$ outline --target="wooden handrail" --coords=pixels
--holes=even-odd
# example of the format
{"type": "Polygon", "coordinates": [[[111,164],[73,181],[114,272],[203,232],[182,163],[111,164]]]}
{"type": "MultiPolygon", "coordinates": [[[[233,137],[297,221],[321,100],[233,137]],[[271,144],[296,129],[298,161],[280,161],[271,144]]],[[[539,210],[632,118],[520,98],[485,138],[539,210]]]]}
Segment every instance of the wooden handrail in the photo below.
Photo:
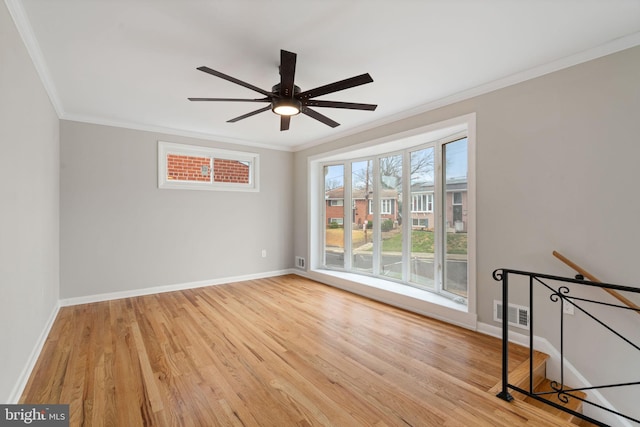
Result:
{"type": "MultiPolygon", "coordinates": [[[[585,278],[592,282],[601,283],[601,281],[597,278],[578,265],[573,262],[558,252],[554,250],[553,255],[560,260],[573,269],[585,278]]],[[[640,314],[640,306],[639,306],[616,291],[611,289],[602,288],[607,292],[620,301],[640,314]]]]}

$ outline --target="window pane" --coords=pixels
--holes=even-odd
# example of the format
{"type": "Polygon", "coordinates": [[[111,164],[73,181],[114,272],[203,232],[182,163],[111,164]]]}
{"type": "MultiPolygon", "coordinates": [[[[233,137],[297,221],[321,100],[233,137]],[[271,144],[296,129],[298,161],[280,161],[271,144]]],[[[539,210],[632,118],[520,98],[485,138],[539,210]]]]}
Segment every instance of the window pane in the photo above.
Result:
{"type": "Polygon", "coordinates": [[[352,241],[352,252],[351,256],[353,269],[371,273],[373,270],[373,258],[372,254],[373,242],[373,216],[370,209],[370,204],[373,194],[373,161],[371,160],[352,162],[352,220],[353,224],[352,241]]]}
{"type": "Polygon", "coordinates": [[[344,230],[343,226],[344,222],[344,165],[333,165],[324,167],[325,216],[325,266],[344,268],[344,230]]]}
{"type": "Polygon", "coordinates": [[[402,257],[403,237],[401,224],[402,176],[402,155],[382,157],[379,164],[380,172],[380,178],[378,194],[381,200],[380,220],[379,229],[383,248],[380,252],[380,274],[402,280],[402,257]]]}
{"type": "Polygon", "coordinates": [[[462,192],[454,192],[453,195],[453,203],[454,205],[458,205],[462,204],[462,192]]]}
{"type": "Polygon", "coordinates": [[[235,183],[239,183],[246,184],[250,183],[250,163],[227,159],[213,158],[214,182],[235,183]]]}
{"type": "Polygon", "coordinates": [[[434,280],[434,215],[433,202],[434,180],[434,148],[430,147],[410,153],[411,193],[412,206],[410,214],[412,227],[411,238],[410,273],[409,281],[424,288],[435,290],[436,286],[434,280]]]}
{"type": "Polygon", "coordinates": [[[445,208],[444,223],[446,231],[443,289],[447,291],[466,298],[467,294],[467,190],[468,181],[467,177],[468,173],[467,160],[467,139],[465,138],[443,145],[443,160],[445,183],[444,193],[445,197],[445,208]]]}
{"type": "Polygon", "coordinates": [[[187,181],[196,182],[211,182],[211,157],[195,156],[175,154],[168,154],[166,160],[167,180],[187,181]]]}
{"type": "Polygon", "coordinates": [[[158,188],[165,189],[179,189],[221,191],[246,191],[255,192],[259,191],[259,177],[257,172],[259,168],[259,155],[254,153],[239,152],[208,147],[180,144],[158,141],[158,188]]]}

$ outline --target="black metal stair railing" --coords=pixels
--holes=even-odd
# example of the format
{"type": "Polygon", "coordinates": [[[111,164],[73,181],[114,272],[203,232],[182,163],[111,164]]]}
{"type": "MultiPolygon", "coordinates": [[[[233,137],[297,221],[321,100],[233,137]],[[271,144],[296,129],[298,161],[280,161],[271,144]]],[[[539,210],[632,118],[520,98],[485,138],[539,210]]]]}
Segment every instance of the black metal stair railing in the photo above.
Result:
{"type": "Polygon", "coordinates": [[[575,279],[544,274],[507,269],[498,269],[493,272],[493,279],[502,283],[502,390],[496,395],[502,399],[508,401],[514,400],[509,390],[513,390],[530,397],[599,426],[609,425],[544,398],[544,397],[555,393],[559,401],[566,403],[573,398],[633,422],[640,424],[640,420],[631,416],[616,411],[577,395],[575,392],[584,392],[590,390],[635,386],[640,385],[640,380],[621,383],[605,384],[596,386],[577,388],[568,388],[564,381],[565,355],[565,329],[563,311],[563,304],[570,304],[630,347],[633,351],[637,351],[640,359],[640,346],[594,315],[591,310],[586,309],[585,303],[600,306],[605,306],[621,310],[628,310],[640,312],[640,310],[623,305],[613,304],[591,299],[572,296],[570,288],[564,284],[576,284],[618,291],[640,294],[640,288],[588,281],[578,274],[575,279]],[[534,289],[538,285],[549,291],[549,299],[555,303],[560,303],[560,315],[559,319],[560,337],[560,380],[551,382],[552,391],[542,392],[535,392],[533,383],[534,319],[534,289]],[[508,353],[509,331],[508,319],[509,297],[509,278],[513,276],[528,278],[529,306],[530,304],[529,318],[529,389],[527,390],[509,383],[508,372],[508,353]],[[554,285],[549,284],[554,281],[554,285]]]}

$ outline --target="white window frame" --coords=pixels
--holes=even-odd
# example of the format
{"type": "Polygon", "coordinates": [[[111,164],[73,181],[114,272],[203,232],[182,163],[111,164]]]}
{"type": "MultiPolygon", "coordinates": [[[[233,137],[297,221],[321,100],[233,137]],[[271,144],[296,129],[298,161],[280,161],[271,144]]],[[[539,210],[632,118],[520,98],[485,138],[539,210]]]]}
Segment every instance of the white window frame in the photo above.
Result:
{"type": "Polygon", "coordinates": [[[381,205],[380,214],[382,214],[391,215],[392,213],[393,199],[387,199],[389,198],[385,199],[381,199],[381,205]]]}
{"type": "Polygon", "coordinates": [[[428,227],[427,220],[428,222],[428,218],[424,217],[425,218],[412,218],[412,227],[428,227]],[[422,224],[419,223],[422,222],[422,224]]]}
{"type": "Polygon", "coordinates": [[[329,206],[344,206],[344,199],[329,199],[329,206]]]}
{"type": "Polygon", "coordinates": [[[339,225],[344,225],[344,218],[339,217],[335,217],[333,218],[329,218],[328,220],[328,224],[330,224],[334,222],[338,224],[339,225]]]}
{"type": "Polygon", "coordinates": [[[158,188],[163,189],[226,191],[259,192],[259,154],[208,147],[174,143],[162,141],[158,141],[158,188]],[[172,154],[185,156],[208,157],[211,159],[210,167],[211,177],[211,181],[205,182],[171,180],[167,179],[167,155],[172,154]],[[231,160],[249,164],[249,183],[239,183],[217,182],[214,181],[213,159],[220,159],[231,160]]]}
{"type": "Polygon", "coordinates": [[[422,199],[424,198],[425,202],[424,204],[426,204],[426,193],[416,193],[412,194],[412,207],[411,212],[415,212],[417,213],[422,212],[426,212],[425,208],[426,209],[423,205],[422,199]]]}
{"type": "MultiPolygon", "coordinates": [[[[381,201],[380,214],[384,214],[391,215],[392,213],[392,200],[394,199],[385,198],[387,199],[381,199],[381,201]],[[385,209],[386,206],[389,209],[385,209]]],[[[368,199],[368,212],[369,216],[374,214],[373,210],[372,199],[368,199]]]]}
{"type": "Polygon", "coordinates": [[[462,199],[463,201],[462,192],[458,191],[453,191],[452,194],[452,205],[461,205],[463,204],[462,199]],[[460,199],[459,203],[456,203],[456,194],[458,194],[460,198],[460,199]]]}
{"type": "MultiPolygon", "coordinates": [[[[425,303],[444,320],[448,320],[475,329],[477,322],[477,295],[475,239],[476,231],[475,200],[476,122],[475,112],[465,115],[377,139],[315,155],[308,158],[309,202],[309,219],[310,223],[309,244],[309,267],[308,272],[312,278],[367,295],[378,295],[380,288],[392,293],[382,301],[404,307],[415,304],[407,301],[401,302],[402,298],[416,299],[425,303]],[[402,284],[395,285],[392,279],[378,276],[374,267],[374,276],[351,271],[350,258],[345,257],[345,270],[324,267],[324,224],[321,220],[322,205],[317,205],[324,193],[324,183],[321,172],[324,165],[340,163],[366,158],[388,155],[399,150],[415,149],[434,144],[437,140],[439,145],[457,139],[457,134],[466,133],[467,143],[468,172],[467,207],[468,218],[467,281],[468,291],[466,305],[426,290],[411,290],[402,284]],[[371,292],[364,290],[371,286],[371,292]]],[[[443,190],[436,181],[432,207],[435,213],[435,204],[443,202],[443,190]]],[[[349,167],[345,171],[345,186],[347,193],[344,198],[349,198],[349,167]]],[[[434,221],[440,225],[443,221],[443,212],[438,211],[434,221]]],[[[403,194],[411,194],[409,180],[406,180],[403,194]]],[[[351,222],[345,221],[345,237],[351,231],[351,222]]],[[[408,238],[405,242],[403,252],[409,253],[410,246],[408,238]]],[[[345,240],[345,253],[348,253],[350,239],[345,240]]],[[[403,221],[403,227],[411,227],[412,221],[403,221]]],[[[441,159],[442,150],[438,149],[435,155],[441,159]]],[[[408,155],[403,163],[408,164],[408,155]]],[[[374,239],[377,230],[373,227],[374,239]]],[[[440,259],[438,269],[442,268],[440,259]]],[[[377,256],[374,249],[374,261],[377,256]]],[[[441,241],[437,246],[442,247],[441,241]]]]}
{"type": "Polygon", "coordinates": [[[413,192],[412,195],[412,208],[411,212],[416,213],[429,213],[433,212],[433,193],[421,192],[413,192]],[[416,206],[418,207],[416,210],[416,206]]]}

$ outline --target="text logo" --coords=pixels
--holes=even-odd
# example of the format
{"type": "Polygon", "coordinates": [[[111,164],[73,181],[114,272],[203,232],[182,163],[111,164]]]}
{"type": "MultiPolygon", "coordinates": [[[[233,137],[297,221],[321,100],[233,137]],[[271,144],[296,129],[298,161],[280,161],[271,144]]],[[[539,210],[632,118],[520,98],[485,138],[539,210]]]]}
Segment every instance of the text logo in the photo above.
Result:
{"type": "Polygon", "coordinates": [[[56,404],[48,405],[14,404],[16,405],[0,405],[0,427],[28,426],[49,427],[69,427],[69,405],[56,404]]]}

